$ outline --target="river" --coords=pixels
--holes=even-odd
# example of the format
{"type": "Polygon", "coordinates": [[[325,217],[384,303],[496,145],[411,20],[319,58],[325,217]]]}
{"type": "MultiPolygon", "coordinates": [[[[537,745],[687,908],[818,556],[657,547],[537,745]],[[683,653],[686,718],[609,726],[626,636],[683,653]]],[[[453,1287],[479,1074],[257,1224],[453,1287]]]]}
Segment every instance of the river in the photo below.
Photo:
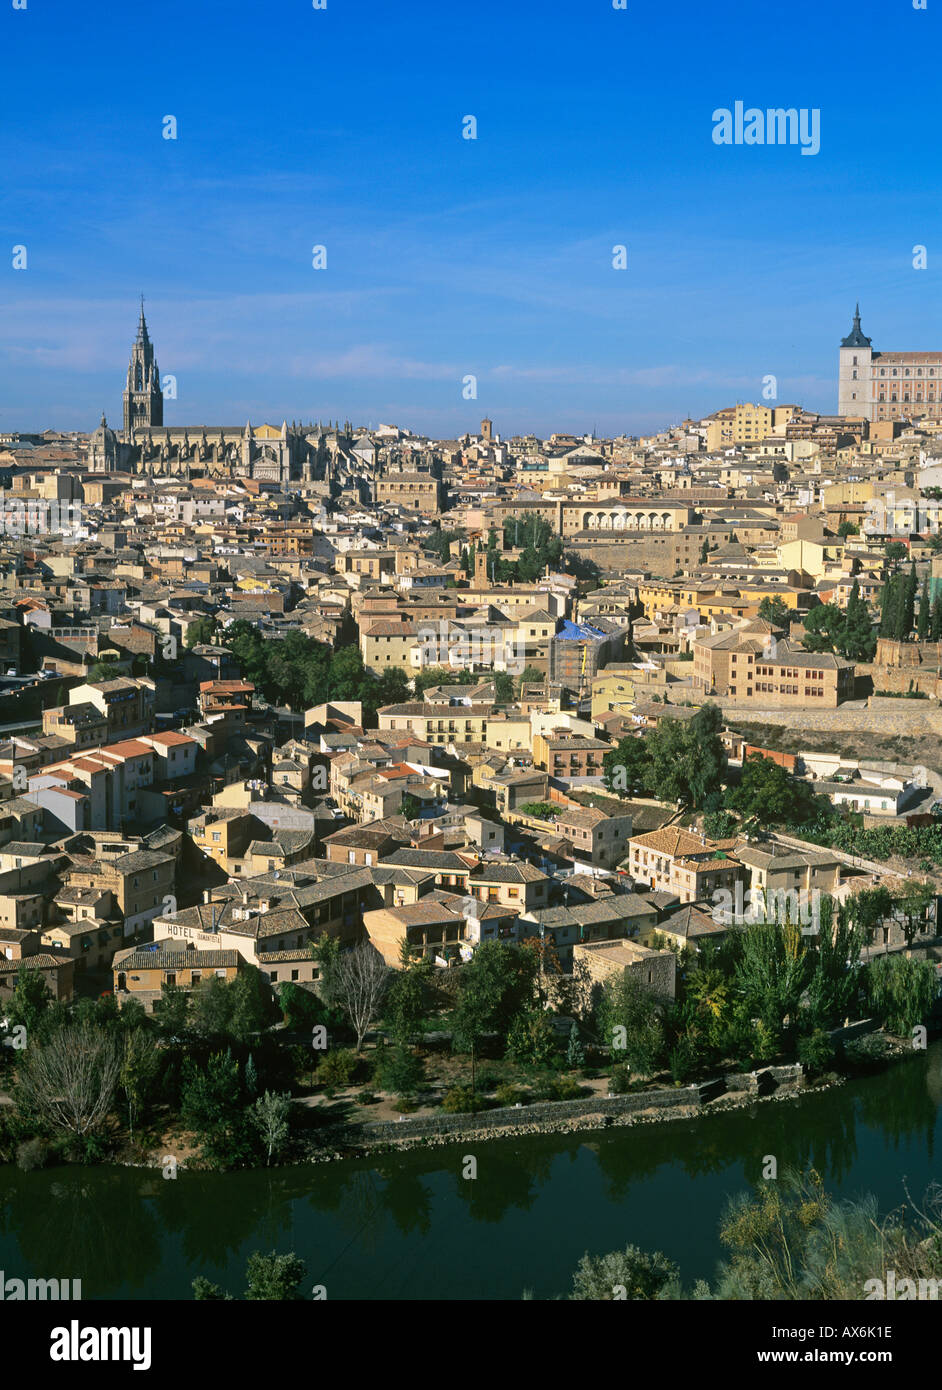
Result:
{"type": "Polygon", "coordinates": [[[636,1126],[579,1135],[510,1139],[322,1165],[212,1174],[180,1172],[172,1181],[155,1172],[115,1167],[60,1167],[28,1173],[0,1168],[0,1268],[7,1277],[81,1278],[83,1299],[186,1299],[198,1273],[242,1295],[246,1257],[254,1250],[294,1251],[306,1260],[311,1283],[325,1285],[328,1299],[519,1299],[525,1287],[540,1299],[568,1292],[573,1269],[583,1252],[602,1253],[627,1243],[664,1251],[679,1264],[684,1283],[712,1275],[721,1253],[716,1227],[727,1197],[759,1180],[764,1157],[821,1172],[830,1191],[846,1197],[872,1191],[885,1211],[905,1200],[904,1181],[916,1199],[940,1173],[935,1159],[942,1100],[942,1041],[924,1054],[882,1073],[828,1091],[685,1121],[636,1126]],[[462,1177],[465,1155],[477,1158],[477,1178],[462,1177]]]}

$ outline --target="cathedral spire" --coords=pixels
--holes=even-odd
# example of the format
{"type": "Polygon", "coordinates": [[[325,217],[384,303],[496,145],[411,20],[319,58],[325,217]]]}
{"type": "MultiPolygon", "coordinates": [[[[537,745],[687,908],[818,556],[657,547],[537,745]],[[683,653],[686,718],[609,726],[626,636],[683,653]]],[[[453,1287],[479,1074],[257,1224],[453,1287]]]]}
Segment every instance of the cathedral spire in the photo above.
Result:
{"type": "Polygon", "coordinates": [[[132,347],[124,396],[124,432],[127,442],[133,442],[133,431],[137,428],[163,425],[163,399],[153,345],[149,337],[144,312],[144,298],[142,294],[136,338],[132,347]]]}

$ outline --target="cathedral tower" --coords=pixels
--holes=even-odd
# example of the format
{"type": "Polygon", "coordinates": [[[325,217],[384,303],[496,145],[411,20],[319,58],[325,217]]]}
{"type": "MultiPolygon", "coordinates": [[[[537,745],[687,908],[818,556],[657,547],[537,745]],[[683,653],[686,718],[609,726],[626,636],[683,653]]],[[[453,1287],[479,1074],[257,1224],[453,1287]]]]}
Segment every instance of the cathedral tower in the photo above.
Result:
{"type": "Polygon", "coordinates": [[[124,434],[127,441],[132,442],[134,429],[163,426],[163,399],[153,345],[149,338],[145,317],[142,296],[140,317],[135,341],[132,349],[127,378],[127,385],[123,395],[124,413],[124,434]]]}

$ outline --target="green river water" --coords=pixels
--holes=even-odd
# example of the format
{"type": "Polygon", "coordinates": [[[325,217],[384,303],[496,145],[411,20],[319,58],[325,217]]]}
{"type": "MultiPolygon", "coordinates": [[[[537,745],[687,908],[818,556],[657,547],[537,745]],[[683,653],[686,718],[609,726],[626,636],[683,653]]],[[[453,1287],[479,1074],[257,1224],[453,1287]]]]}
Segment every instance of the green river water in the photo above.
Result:
{"type": "Polygon", "coordinates": [[[759,1179],[764,1156],[821,1172],[830,1191],[847,1196],[873,1191],[885,1210],[905,1200],[904,1182],[915,1199],[940,1175],[936,1155],[942,1100],[942,1041],[925,1053],[876,1076],[805,1097],[697,1118],[575,1135],[507,1139],[330,1164],[217,1174],[181,1173],[171,1181],[156,1172],[115,1167],[63,1167],[28,1173],[0,1168],[0,1268],[6,1277],[81,1278],[83,1299],[189,1299],[191,1279],[202,1273],[241,1296],[246,1258],[255,1249],[297,1252],[307,1263],[311,1284],[325,1285],[328,1299],[518,1299],[526,1287],[539,1299],[565,1293],[582,1252],[602,1253],[627,1242],[664,1251],[679,1264],[685,1284],[712,1275],[721,1252],[716,1229],[726,1198],[759,1179]],[[477,1158],[477,1179],[461,1176],[467,1154],[477,1158]]]}

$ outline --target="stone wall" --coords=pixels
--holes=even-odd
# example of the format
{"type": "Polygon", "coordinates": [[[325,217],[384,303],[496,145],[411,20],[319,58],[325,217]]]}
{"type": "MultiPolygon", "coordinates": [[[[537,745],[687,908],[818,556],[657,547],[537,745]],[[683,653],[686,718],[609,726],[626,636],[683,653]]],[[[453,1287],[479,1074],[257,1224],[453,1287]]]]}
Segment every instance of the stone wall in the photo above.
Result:
{"type": "Polygon", "coordinates": [[[666,1119],[673,1112],[692,1113],[729,1091],[748,1091],[758,1096],[780,1089],[790,1090],[799,1087],[803,1074],[802,1066],[798,1063],[782,1067],[769,1067],[752,1074],[732,1074],[695,1085],[634,1093],[618,1096],[599,1095],[571,1101],[543,1102],[467,1114],[406,1117],[394,1122],[373,1121],[343,1130],[343,1138],[354,1143],[378,1143],[453,1136],[457,1139],[466,1134],[520,1128],[549,1131],[585,1116],[598,1117],[601,1125],[615,1117],[648,1112],[663,1112],[666,1119]]]}

